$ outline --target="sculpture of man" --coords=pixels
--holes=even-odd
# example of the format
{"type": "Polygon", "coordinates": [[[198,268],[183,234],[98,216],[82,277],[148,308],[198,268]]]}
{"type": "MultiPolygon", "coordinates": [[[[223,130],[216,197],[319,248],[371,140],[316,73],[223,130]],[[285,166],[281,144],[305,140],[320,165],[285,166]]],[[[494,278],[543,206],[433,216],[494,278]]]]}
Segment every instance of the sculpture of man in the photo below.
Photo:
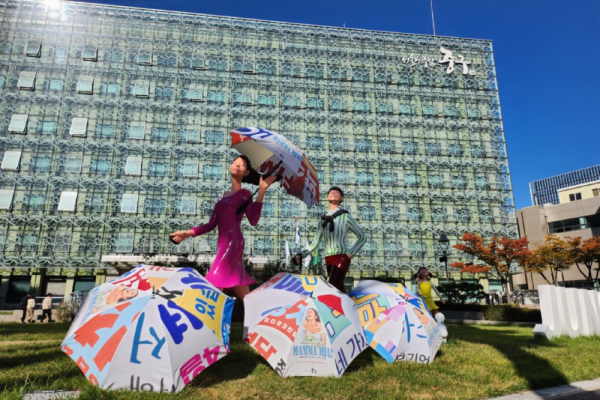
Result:
{"type": "Polygon", "coordinates": [[[355,256],[366,241],[366,237],[356,222],[350,215],[348,211],[339,207],[344,199],[343,191],[339,188],[334,186],[328,191],[327,198],[330,204],[330,210],[326,213],[322,215],[319,221],[316,235],[313,241],[306,249],[299,253],[294,258],[294,264],[300,265],[302,258],[316,250],[322,238],[325,243],[325,247],[326,265],[330,283],[344,293],[344,279],[350,267],[351,259],[355,256]],[[345,242],[350,231],[357,237],[357,241],[351,247],[345,242]]]}

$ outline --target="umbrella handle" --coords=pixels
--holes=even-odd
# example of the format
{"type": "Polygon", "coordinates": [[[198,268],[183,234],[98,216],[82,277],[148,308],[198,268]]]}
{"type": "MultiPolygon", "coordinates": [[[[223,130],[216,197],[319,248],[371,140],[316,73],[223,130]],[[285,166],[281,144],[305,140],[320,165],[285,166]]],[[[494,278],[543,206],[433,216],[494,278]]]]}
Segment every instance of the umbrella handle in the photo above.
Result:
{"type": "MultiPolygon", "coordinates": [[[[254,195],[256,195],[259,189],[257,189],[248,200],[241,205],[236,212],[236,216],[243,212],[244,209],[249,205],[250,201],[254,195]]],[[[263,174],[261,174],[263,179],[267,177],[269,177],[273,175],[277,169],[282,163],[281,159],[278,164],[276,164],[272,170],[267,173],[263,174]]],[[[280,175],[276,175],[276,181],[280,181],[283,177],[280,175]]]]}

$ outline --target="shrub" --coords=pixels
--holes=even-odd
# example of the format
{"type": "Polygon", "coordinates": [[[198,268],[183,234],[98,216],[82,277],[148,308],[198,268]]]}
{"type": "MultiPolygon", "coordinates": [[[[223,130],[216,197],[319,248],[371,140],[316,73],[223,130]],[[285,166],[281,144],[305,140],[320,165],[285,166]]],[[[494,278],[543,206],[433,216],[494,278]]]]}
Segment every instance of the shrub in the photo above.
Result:
{"type": "Polygon", "coordinates": [[[512,322],[524,322],[541,323],[541,313],[539,309],[518,308],[511,304],[505,305],[490,305],[468,304],[449,304],[443,305],[437,303],[442,313],[445,311],[462,311],[483,312],[485,320],[493,321],[512,322]]]}
{"type": "Polygon", "coordinates": [[[445,296],[449,303],[458,304],[474,303],[477,302],[485,297],[483,286],[477,283],[463,282],[451,282],[449,283],[438,285],[438,291],[445,296]]]}
{"type": "Polygon", "coordinates": [[[72,302],[65,302],[58,304],[56,311],[56,316],[57,320],[64,322],[69,322],[69,323],[73,321],[77,313],[79,305],[72,302]]]}

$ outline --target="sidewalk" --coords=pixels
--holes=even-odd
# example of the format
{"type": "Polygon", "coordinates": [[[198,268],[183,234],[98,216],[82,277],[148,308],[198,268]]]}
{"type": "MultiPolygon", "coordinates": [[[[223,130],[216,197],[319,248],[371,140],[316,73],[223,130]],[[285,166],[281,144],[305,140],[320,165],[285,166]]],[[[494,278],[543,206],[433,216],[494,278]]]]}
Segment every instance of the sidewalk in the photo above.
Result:
{"type": "Polygon", "coordinates": [[[536,400],[540,399],[563,400],[600,400],[600,378],[588,381],[577,382],[567,385],[529,391],[517,394],[507,395],[490,399],[488,400],[536,400]]]}

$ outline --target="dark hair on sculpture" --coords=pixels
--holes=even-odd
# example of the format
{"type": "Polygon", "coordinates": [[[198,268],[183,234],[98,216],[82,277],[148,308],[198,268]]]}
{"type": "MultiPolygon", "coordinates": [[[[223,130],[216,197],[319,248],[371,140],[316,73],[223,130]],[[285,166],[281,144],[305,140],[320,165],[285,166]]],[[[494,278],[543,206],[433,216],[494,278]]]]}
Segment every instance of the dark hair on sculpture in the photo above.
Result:
{"type": "MultiPolygon", "coordinates": [[[[420,278],[420,273],[423,269],[428,270],[427,267],[423,266],[419,268],[416,274],[413,275],[413,279],[420,278]]],[[[427,280],[428,280],[435,277],[432,273],[428,271],[427,280]]]]}
{"type": "Polygon", "coordinates": [[[243,159],[246,164],[246,167],[249,172],[250,173],[242,178],[242,182],[247,183],[258,186],[260,182],[260,175],[252,166],[250,159],[245,155],[239,155],[235,157],[233,161],[237,160],[239,158],[243,159]]]}
{"type": "Polygon", "coordinates": [[[332,186],[328,191],[327,194],[328,194],[332,191],[338,191],[342,197],[345,197],[342,189],[336,186],[332,186]]]}

